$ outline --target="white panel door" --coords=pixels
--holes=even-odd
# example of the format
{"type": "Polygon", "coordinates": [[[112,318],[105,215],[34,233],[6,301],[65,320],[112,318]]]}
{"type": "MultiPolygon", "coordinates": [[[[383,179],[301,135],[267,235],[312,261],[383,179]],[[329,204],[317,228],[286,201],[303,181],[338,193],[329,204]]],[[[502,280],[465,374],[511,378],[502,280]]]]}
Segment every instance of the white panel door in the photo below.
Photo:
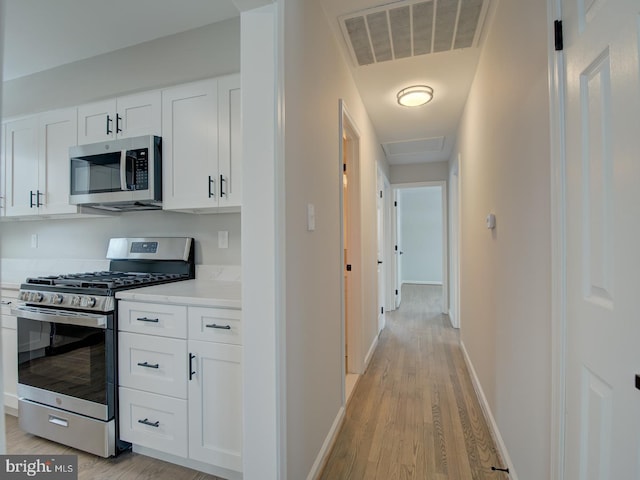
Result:
{"type": "Polygon", "coordinates": [[[44,198],[39,213],[44,214],[77,213],[77,206],[69,204],[70,182],[69,147],[77,144],[77,112],[75,108],[46,112],[40,116],[39,125],[39,191],[44,193],[44,198]]]}
{"type": "Polygon", "coordinates": [[[189,353],[192,357],[188,395],[189,413],[189,457],[210,464],[236,471],[242,471],[242,368],[241,364],[242,346],[200,341],[189,341],[189,353]]]}
{"type": "Polygon", "coordinates": [[[163,208],[167,210],[176,209],[209,208],[218,206],[219,191],[218,172],[218,126],[217,81],[213,79],[167,89],[162,92],[163,179],[163,208]]]}
{"type": "Polygon", "coordinates": [[[567,299],[566,408],[565,479],[640,479],[640,391],[635,388],[635,375],[640,373],[640,293],[640,251],[638,239],[640,235],[640,90],[638,56],[638,36],[640,4],[637,0],[563,0],[567,95],[566,102],[567,299]]]}
{"type": "Polygon", "coordinates": [[[157,90],[117,98],[117,107],[115,128],[117,137],[122,138],[150,135],[161,136],[161,92],[157,90]]]}
{"type": "Polygon", "coordinates": [[[7,123],[6,128],[5,160],[6,164],[6,195],[5,204],[7,216],[35,215],[38,211],[38,118],[35,116],[7,123]]]}
{"type": "Polygon", "coordinates": [[[219,116],[218,120],[219,134],[219,170],[220,194],[219,203],[221,207],[239,207],[242,202],[242,142],[241,119],[240,84],[240,75],[232,75],[218,79],[219,116]]]}
{"type": "Polygon", "coordinates": [[[115,139],[116,125],[116,120],[115,116],[116,106],[116,99],[111,99],[83,105],[78,107],[78,144],[83,145],[115,139]]]}

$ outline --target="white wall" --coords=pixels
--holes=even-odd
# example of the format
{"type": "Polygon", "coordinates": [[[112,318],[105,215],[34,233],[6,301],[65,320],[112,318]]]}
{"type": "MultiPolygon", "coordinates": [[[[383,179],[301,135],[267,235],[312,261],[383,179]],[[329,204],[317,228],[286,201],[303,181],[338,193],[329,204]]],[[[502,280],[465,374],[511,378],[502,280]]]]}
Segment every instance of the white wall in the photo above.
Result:
{"type": "Polygon", "coordinates": [[[513,1],[492,2],[496,8],[462,120],[457,150],[454,155],[460,154],[462,207],[461,230],[461,337],[519,477],[523,479],[543,479],[549,476],[550,404],[550,172],[549,105],[547,70],[547,19],[545,2],[513,1]],[[496,230],[487,230],[484,217],[493,211],[497,219],[496,230]]]}
{"type": "MultiPolygon", "coordinates": [[[[3,83],[3,112],[5,116],[17,116],[67,106],[71,106],[102,98],[240,71],[240,20],[236,18],[127,48],[3,83]]],[[[240,265],[240,214],[197,215],[159,212],[131,212],[112,217],[94,219],[15,221],[0,224],[1,255],[6,258],[52,258],[103,259],[106,252],[106,240],[112,236],[148,235],[193,236],[196,240],[196,263],[202,264],[240,265]],[[217,249],[217,233],[220,229],[229,231],[229,249],[217,249]],[[30,249],[31,234],[38,234],[38,249],[30,249]]]]}
{"type": "Polygon", "coordinates": [[[446,181],[448,178],[448,162],[431,162],[425,163],[399,165],[391,165],[389,169],[389,179],[391,184],[412,183],[416,182],[439,181],[446,181]]]}
{"type": "Polygon", "coordinates": [[[386,162],[381,147],[320,4],[317,0],[285,0],[278,3],[284,9],[285,165],[286,229],[285,238],[286,248],[287,478],[294,479],[306,478],[342,406],[342,376],[344,361],[342,355],[340,278],[343,274],[340,247],[340,217],[339,194],[341,186],[341,174],[338,101],[342,97],[361,135],[360,158],[361,221],[363,298],[362,309],[365,327],[363,342],[365,354],[377,335],[376,224],[376,164],[386,162]],[[307,231],[306,215],[308,202],[315,205],[316,231],[307,231]]]}
{"type": "Polygon", "coordinates": [[[401,283],[419,283],[442,284],[443,278],[443,228],[442,205],[442,187],[399,188],[400,203],[399,215],[402,243],[399,247],[403,254],[400,258],[402,263],[402,274],[401,283]]]}
{"type": "Polygon", "coordinates": [[[5,82],[3,90],[3,118],[74,105],[142,90],[151,89],[240,71],[240,22],[238,17],[151,41],[5,82]]]}

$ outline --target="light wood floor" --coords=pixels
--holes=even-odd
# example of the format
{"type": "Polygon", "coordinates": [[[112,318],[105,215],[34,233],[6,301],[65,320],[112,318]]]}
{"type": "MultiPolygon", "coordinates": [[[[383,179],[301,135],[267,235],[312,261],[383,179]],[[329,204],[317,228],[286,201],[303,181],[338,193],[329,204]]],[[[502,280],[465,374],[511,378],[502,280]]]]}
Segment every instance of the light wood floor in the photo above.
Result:
{"type": "Polygon", "coordinates": [[[477,399],[459,345],[458,332],[450,326],[448,318],[439,313],[442,287],[419,285],[403,285],[401,308],[386,315],[386,327],[381,334],[378,346],[367,372],[360,378],[347,408],[345,420],[321,477],[322,480],[405,480],[414,479],[427,480],[508,479],[507,474],[491,470],[492,466],[503,467],[477,399]]]}
{"type": "Polygon", "coordinates": [[[19,429],[16,417],[5,414],[7,454],[32,454],[36,455],[53,454],[78,455],[78,480],[222,480],[215,476],[199,472],[149,457],[130,452],[111,459],[105,459],[28,434],[19,429]]]}

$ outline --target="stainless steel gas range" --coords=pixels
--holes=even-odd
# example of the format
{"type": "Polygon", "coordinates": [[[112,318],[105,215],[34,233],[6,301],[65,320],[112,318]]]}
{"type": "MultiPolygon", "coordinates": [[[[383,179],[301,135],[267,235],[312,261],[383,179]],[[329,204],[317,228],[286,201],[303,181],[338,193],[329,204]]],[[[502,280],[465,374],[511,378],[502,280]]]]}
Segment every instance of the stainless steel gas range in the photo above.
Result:
{"type": "Polygon", "coordinates": [[[27,432],[104,457],[114,456],[131,446],[119,440],[118,430],[117,331],[117,316],[116,291],[195,278],[194,246],[192,238],[157,237],[153,238],[114,238],[109,241],[107,256],[110,261],[109,271],[29,278],[21,285],[18,305],[11,310],[17,318],[18,340],[18,370],[19,426],[27,432]]]}

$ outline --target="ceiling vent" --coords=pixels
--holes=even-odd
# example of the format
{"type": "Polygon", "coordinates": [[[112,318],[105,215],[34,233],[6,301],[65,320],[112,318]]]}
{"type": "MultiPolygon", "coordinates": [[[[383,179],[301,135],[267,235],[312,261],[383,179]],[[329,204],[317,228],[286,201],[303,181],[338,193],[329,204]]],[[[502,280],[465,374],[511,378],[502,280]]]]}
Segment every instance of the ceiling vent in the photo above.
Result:
{"type": "Polygon", "coordinates": [[[339,17],[339,22],[355,63],[361,66],[415,56],[476,46],[480,22],[483,15],[483,0],[430,0],[428,1],[401,1],[339,17]]]}

